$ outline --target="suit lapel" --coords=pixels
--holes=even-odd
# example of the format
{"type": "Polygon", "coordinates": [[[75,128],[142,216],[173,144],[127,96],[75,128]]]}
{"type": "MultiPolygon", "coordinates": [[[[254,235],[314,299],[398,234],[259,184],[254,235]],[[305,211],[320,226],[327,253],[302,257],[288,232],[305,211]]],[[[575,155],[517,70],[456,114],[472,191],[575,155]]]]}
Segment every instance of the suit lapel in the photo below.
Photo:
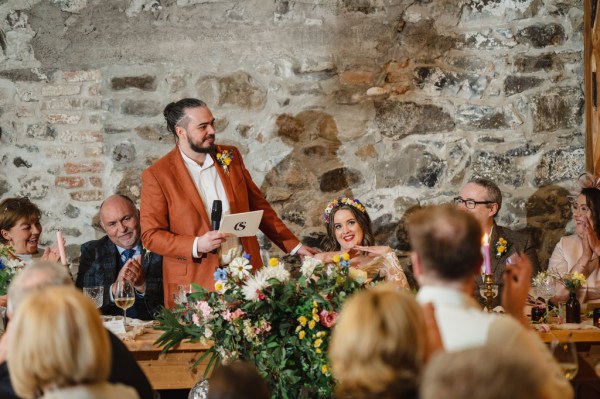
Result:
{"type": "Polygon", "coordinates": [[[173,151],[171,162],[173,178],[181,188],[203,220],[210,221],[209,215],[207,213],[202,200],[194,183],[179,151],[180,151],[177,145],[173,151]]]}
{"type": "MultiPolygon", "coordinates": [[[[238,211],[235,206],[234,195],[230,175],[232,173],[234,173],[233,162],[228,168],[228,172],[225,172],[224,169],[213,154],[211,154],[217,170],[218,175],[223,185],[229,204],[231,214],[238,213],[238,211]]],[[[217,147],[217,151],[221,151],[221,147],[217,147]]]]}

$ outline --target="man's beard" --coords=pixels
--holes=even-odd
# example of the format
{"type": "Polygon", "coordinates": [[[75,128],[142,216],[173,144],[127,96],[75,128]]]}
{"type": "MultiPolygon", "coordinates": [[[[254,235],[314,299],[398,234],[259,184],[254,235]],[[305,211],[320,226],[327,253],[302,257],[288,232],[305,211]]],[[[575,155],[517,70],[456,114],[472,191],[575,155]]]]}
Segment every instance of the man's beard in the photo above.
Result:
{"type": "MultiPolygon", "coordinates": [[[[211,154],[215,152],[216,148],[215,144],[211,143],[209,147],[200,147],[194,144],[191,140],[189,136],[187,136],[188,143],[190,147],[191,150],[197,153],[202,154],[211,154]]],[[[206,137],[208,138],[213,138],[214,140],[215,135],[210,135],[206,137]]]]}

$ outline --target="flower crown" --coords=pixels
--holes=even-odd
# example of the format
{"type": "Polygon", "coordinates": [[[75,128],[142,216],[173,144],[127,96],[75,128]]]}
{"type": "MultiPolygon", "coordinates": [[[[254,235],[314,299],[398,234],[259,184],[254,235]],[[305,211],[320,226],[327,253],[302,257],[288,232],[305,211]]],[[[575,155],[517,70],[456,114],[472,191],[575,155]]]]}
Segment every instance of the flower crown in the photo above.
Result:
{"type": "Polygon", "coordinates": [[[358,199],[354,198],[342,197],[338,197],[329,203],[325,209],[323,219],[325,223],[330,223],[330,215],[332,211],[336,208],[340,207],[342,205],[349,205],[354,207],[361,212],[364,213],[366,212],[366,209],[362,203],[358,199]]]}

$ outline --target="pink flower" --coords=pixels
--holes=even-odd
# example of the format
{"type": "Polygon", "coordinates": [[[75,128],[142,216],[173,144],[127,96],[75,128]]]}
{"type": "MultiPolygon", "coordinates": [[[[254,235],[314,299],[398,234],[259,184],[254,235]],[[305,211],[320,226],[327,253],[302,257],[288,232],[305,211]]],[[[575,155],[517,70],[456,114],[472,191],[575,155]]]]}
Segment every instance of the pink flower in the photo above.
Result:
{"type": "Polygon", "coordinates": [[[200,301],[198,304],[198,306],[199,310],[202,312],[202,316],[206,319],[207,317],[208,319],[211,314],[212,309],[208,303],[209,302],[204,301],[200,301]]]}
{"type": "Polygon", "coordinates": [[[320,323],[324,326],[328,328],[330,328],[334,326],[337,318],[338,317],[338,313],[334,312],[329,313],[327,310],[323,310],[319,313],[320,319],[320,323]]]}
{"type": "Polygon", "coordinates": [[[222,317],[227,321],[230,322],[233,320],[238,319],[245,315],[245,312],[239,308],[232,312],[228,309],[227,309],[222,313],[222,317]]]}
{"type": "Polygon", "coordinates": [[[192,313],[192,319],[193,323],[197,326],[200,326],[200,319],[198,315],[199,314],[194,313],[193,315],[192,313]]]}

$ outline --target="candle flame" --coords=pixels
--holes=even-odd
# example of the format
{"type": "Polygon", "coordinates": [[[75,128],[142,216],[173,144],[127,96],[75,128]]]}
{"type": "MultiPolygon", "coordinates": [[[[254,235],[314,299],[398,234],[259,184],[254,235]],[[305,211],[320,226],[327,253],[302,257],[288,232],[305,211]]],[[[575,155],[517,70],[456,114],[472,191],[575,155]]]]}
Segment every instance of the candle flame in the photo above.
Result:
{"type": "Polygon", "coordinates": [[[489,237],[487,233],[485,233],[482,240],[482,244],[485,245],[489,245],[489,237]]]}

